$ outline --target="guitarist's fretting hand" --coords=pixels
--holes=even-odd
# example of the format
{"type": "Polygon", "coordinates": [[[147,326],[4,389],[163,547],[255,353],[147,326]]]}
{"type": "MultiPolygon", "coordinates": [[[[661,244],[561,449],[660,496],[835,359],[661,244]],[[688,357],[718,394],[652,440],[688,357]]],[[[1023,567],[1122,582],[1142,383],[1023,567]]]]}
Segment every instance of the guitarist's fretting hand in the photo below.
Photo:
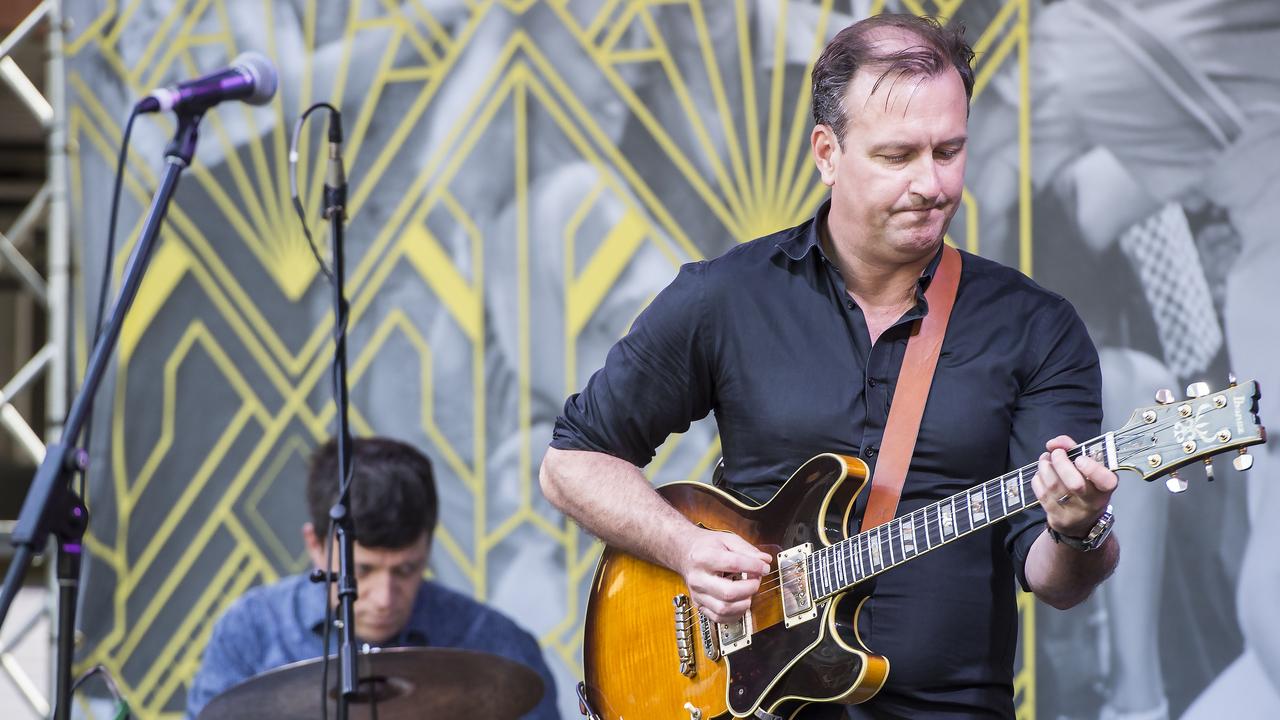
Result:
{"type": "Polygon", "coordinates": [[[1076,446],[1076,442],[1064,434],[1046,442],[1047,452],[1041,455],[1032,486],[1046,514],[1048,525],[1061,535],[1078,538],[1085,536],[1105,510],[1117,485],[1117,476],[1104,465],[1084,454],[1072,461],[1066,451],[1076,446]]]}
{"type": "Polygon", "coordinates": [[[761,577],[770,570],[771,556],[761,551],[735,534],[696,528],[686,549],[679,571],[688,586],[693,603],[702,609],[704,615],[715,622],[729,622],[743,616],[750,607],[750,599],[759,588],[761,577]]]}

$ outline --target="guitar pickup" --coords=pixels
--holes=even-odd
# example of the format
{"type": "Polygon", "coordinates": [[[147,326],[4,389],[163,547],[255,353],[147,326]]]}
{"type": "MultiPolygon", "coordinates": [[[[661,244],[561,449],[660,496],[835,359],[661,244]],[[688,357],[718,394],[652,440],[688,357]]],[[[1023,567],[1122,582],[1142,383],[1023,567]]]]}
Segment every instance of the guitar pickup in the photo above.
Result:
{"type": "Polygon", "coordinates": [[[808,580],[808,566],[807,561],[812,552],[812,543],[807,543],[779,552],[777,561],[779,570],[781,595],[785,627],[789,628],[816,618],[817,608],[808,580]]]}
{"type": "Polygon", "coordinates": [[[721,656],[720,648],[718,642],[717,633],[713,631],[711,621],[699,612],[699,621],[703,644],[703,648],[707,658],[712,662],[717,662],[721,656]]]}
{"type": "Polygon", "coordinates": [[[753,631],[752,614],[749,610],[745,615],[738,619],[729,623],[716,623],[720,647],[724,656],[751,645],[753,631]]]}

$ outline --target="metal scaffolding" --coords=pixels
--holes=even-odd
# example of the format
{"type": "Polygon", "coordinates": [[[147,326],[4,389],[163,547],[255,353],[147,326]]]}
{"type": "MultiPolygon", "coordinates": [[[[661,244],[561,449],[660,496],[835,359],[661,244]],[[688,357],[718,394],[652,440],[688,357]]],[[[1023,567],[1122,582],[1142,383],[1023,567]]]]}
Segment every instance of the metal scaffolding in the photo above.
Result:
{"type": "MultiPolygon", "coordinates": [[[[0,76],[43,127],[47,139],[48,169],[46,181],[9,229],[0,233],[0,271],[17,276],[22,287],[46,313],[48,327],[47,340],[0,389],[0,427],[15,438],[21,448],[37,465],[44,459],[46,443],[57,439],[66,410],[68,371],[71,354],[70,320],[72,279],[68,188],[68,150],[63,18],[61,0],[43,0],[0,44],[0,76]],[[46,35],[46,89],[39,91],[11,55],[15,47],[43,25],[46,35]],[[46,388],[44,441],[11,401],[43,376],[46,388]],[[46,229],[45,262],[48,277],[41,277],[30,257],[37,251],[32,238],[42,220],[46,229]]],[[[10,617],[7,625],[17,630],[0,649],[0,670],[13,682],[33,711],[47,717],[51,705],[32,680],[31,668],[23,668],[10,651],[50,615],[53,594],[48,593],[39,611],[29,618],[10,617]]],[[[52,665],[35,671],[51,676],[52,665]]],[[[50,638],[50,664],[54,638],[50,638]]]]}

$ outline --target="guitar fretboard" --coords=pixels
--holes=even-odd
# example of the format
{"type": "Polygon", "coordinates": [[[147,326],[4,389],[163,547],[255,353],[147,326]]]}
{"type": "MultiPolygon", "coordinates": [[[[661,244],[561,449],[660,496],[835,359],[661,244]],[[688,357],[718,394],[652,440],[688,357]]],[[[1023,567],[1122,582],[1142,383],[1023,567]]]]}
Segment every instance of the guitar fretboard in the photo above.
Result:
{"type": "MultiPolygon", "coordinates": [[[[854,536],[815,551],[806,560],[811,593],[814,598],[821,599],[845,590],[857,583],[910,560],[915,557],[1038,504],[1031,482],[1037,469],[1036,462],[1023,467],[854,536]]],[[[1114,439],[1111,432],[1076,446],[1067,453],[1071,459],[1087,454],[1115,470],[1114,439]]]]}

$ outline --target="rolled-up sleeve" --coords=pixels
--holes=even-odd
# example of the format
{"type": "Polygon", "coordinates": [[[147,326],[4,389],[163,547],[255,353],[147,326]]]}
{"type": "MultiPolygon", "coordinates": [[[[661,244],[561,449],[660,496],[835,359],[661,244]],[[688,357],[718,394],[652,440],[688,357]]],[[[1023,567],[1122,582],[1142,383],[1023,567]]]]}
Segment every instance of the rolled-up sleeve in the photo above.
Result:
{"type": "Polygon", "coordinates": [[[691,423],[706,416],[711,411],[713,387],[705,325],[709,311],[705,298],[704,278],[705,262],[684,264],[674,281],[659,293],[635,321],[630,331],[609,350],[604,366],[593,374],[582,391],[567,398],[562,415],[556,419],[551,446],[563,450],[585,450],[605,453],[643,467],[653,458],[655,450],[671,434],[687,431],[691,423]]]}
{"type": "MultiPolygon", "coordinates": [[[[1097,352],[1079,316],[1066,300],[1060,299],[1038,316],[1034,333],[1034,364],[1015,406],[1009,450],[1009,463],[1012,468],[1022,467],[1035,461],[1044,450],[1045,442],[1063,433],[1080,443],[1099,435],[1102,417],[1100,365],[1097,352]]],[[[1006,532],[1005,545],[1010,555],[1018,581],[1024,590],[1029,590],[1025,574],[1025,564],[1030,548],[1045,526],[1045,512],[1037,506],[1011,518],[1006,532]]]]}

